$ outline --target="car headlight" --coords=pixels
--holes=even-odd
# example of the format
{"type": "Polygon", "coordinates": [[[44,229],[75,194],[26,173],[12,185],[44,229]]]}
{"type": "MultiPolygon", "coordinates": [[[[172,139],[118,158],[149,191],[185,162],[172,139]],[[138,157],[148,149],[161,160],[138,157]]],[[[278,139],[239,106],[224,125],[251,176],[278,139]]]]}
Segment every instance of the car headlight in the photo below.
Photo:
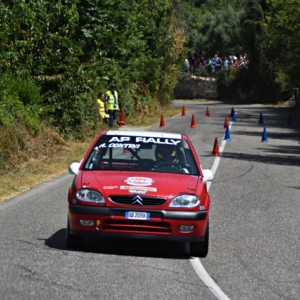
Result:
{"type": "Polygon", "coordinates": [[[79,200],[88,202],[101,203],[105,203],[105,201],[102,195],[102,194],[97,191],[89,189],[79,189],[76,193],[76,198],[79,200]]]}
{"type": "Polygon", "coordinates": [[[169,206],[170,207],[179,208],[192,208],[197,206],[200,202],[200,198],[196,195],[190,195],[186,194],[188,195],[181,195],[174,197],[169,206]]]}

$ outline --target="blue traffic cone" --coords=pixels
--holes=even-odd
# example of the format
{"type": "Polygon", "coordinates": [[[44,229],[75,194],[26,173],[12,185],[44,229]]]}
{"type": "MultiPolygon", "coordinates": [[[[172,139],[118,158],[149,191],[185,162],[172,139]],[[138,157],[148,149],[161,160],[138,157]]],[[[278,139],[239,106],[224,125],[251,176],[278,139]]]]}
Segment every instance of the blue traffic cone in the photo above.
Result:
{"type": "Polygon", "coordinates": [[[262,124],[264,124],[263,117],[263,115],[261,111],[260,113],[259,122],[257,123],[262,124]]]}
{"type": "Polygon", "coordinates": [[[290,112],[288,115],[287,124],[290,125],[292,124],[291,119],[291,117],[290,112]]]}
{"type": "Polygon", "coordinates": [[[236,122],[236,110],[234,110],[232,116],[232,121],[231,119],[232,122],[236,122]]]}
{"type": "Polygon", "coordinates": [[[266,127],[264,127],[262,138],[261,142],[268,143],[268,139],[267,134],[266,127]]]}
{"type": "Polygon", "coordinates": [[[230,130],[228,125],[226,128],[225,136],[223,140],[231,141],[230,134],[230,130]]]}

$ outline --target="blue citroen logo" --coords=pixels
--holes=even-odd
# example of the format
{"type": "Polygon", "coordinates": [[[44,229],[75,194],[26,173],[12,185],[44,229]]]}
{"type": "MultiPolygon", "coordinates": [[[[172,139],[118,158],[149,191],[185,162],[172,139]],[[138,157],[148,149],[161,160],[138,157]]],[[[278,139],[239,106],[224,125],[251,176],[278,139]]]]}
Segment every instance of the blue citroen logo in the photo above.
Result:
{"type": "Polygon", "coordinates": [[[133,199],[132,205],[138,205],[136,204],[143,205],[143,201],[142,197],[141,197],[138,195],[136,195],[133,199]]]}

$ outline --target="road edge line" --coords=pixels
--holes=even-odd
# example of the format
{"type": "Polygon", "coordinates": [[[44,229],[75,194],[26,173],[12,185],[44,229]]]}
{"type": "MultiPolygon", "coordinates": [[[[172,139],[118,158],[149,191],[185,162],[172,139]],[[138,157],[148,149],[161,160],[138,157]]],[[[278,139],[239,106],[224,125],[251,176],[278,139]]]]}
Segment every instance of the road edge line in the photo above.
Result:
{"type": "Polygon", "coordinates": [[[222,300],[231,300],[227,296],[221,289],[214,281],[207,272],[206,270],[199,259],[199,258],[194,257],[190,259],[190,261],[195,271],[200,278],[203,282],[208,288],[216,297],[217,299],[222,300]]]}
{"type": "MultiPolygon", "coordinates": [[[[193,257],[189,259],[195,271],[198,276],[202,281],[214,295],[219,300],[230,300],[230,299],[221,289],[210,276],[204,267],[199,258],[195,257],[193,257]]],[[[214,178],[214,176],[218,167],[221,157],[217,155],[214,160],[211,170],[214,178]]],[[[223,140],[219,149],[219,152],[221,155],[225,148],[226,142],[227,141],[223,139],[223,140]]],[[[213,181],[208,181],[210,182],[207,182],[207,190],[208,192],[213,181]]],[[[231,128],[232,122],[230,122],[229,126],[229,130],[231,128]]]]}

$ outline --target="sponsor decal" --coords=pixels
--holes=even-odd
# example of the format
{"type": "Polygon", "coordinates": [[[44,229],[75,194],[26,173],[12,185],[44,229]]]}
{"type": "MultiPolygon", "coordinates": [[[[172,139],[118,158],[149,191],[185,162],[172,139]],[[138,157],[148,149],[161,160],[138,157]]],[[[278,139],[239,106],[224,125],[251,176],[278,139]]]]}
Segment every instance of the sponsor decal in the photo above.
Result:
{"type": "Polygon", "coordinates": [[[108,148],[125,148],[138,149],[140,148],[140,144],[131,144],[115,143],[110,143],[112,144],[108,144],[108,148]]]}
{"type": "Polygon", "coordinates": [[[109,143],[114,142],[126,142],[130,141],[130,137],[126,136],[116,137],[117,136],[113,137],[109,140],[109,143]]]}
{"type": "Polygon", "coordinates": [[[147,194],[147,191],[139,190],[129,190],[128,193],[130,194],[134,194],[143,195],[147,194]]]}
{"type": "Polygon", "coordinates": [[[165,138],[152,138],[140,137],[136,137],[136,142],[150,143],[159,144],[176,145],[181,142],[181,140],[177,140],[165,138]]]}
{"type": "Polygon", "coordinates": [[[141,145],[139,144],[120,143],[111,143],[107,145],[108,144],[104,143],[98,146],[99,150],[101,148],[126,148],[135,149],[139,149],[141,145]]]}
{"type": "Polygon", "coordinates": [[[155,181],[151,178],[143,177],[128,177],[125,181],[126,183],[130,185],[141,186],[148,186],[153,184],[154,182],[155,181]]]}
{"type": "MultiPolygon", "coordinates": [[[[121,191],[122,190],[135,191],[135,192],[138,191],[155,192],[157,192],[157,188],[153,187],[149,187],[137,186],[120,186],[121,191]]],[[[130,191],[129,193],[131,193],[130,191]]]]}
{"type": "Polygon", "coordinates": [[[103,143],[101,144],[97,147],[94,148],[99,151],[100,151],[101,148],[123,148],[138,149],[141,147],[141,143],[145,143],[145,144],[149,143],[158,144],[173,145],[177,146],[176,145],[181,142],[181,140],[169,138],[145,137],[140,136],[140,137],[118,136],[114,136],[107,142],[109,143],[103,143]]]}
{"type": "MultiPolygon", "coordinates": [[[[143,137],[135,137],[135,142],[138,143],[148,143],[161,144],[176,145],[182,141],[180,140],[179,140],[168,138],[157,138],[149,137],[151,138],[143,137]]],[[[109,141],[109,143],[117,142],[118,143],[129,142],[131,139],[131,137],[125,136],[119,136],[121,137],[114,136],[116,137],[112,137],[109,141]]],[[[126,143],[122,145],[131,145],[126,143]]]]}
{"type": "Polygon", "coordinates": [[[103,189],[114,189],[118,188],[118,186],[103,186],[103,189]]]}

